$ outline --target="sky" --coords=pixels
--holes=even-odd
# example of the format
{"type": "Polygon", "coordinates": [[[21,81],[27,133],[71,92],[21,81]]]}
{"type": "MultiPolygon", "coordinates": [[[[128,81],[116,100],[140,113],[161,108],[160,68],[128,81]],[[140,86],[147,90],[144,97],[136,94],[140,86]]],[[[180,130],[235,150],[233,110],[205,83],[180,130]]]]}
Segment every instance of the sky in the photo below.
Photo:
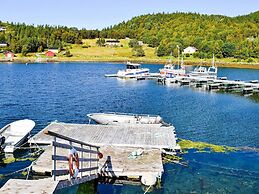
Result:
{"type": "Polygon", "coordinates": [[[207,14],[217,14],[229,16],[245,15],[259,10],[259,0],[90,0],[40,0],[0,0],[0,20],[2,21],[17,22],[29,24],[40,24],[59,25],[90,29],[101,29],[130,19],[135,16],[151,13],[166,12],[164,13],[183,12],[193,12],[207,14]]]}

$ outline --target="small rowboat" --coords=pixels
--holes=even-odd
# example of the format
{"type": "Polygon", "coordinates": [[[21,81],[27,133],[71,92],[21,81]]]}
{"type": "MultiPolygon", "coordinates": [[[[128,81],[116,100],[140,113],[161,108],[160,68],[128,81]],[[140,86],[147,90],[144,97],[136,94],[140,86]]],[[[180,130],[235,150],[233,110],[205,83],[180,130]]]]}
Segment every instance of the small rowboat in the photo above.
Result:
{"type": "Polygon", "coordinates": [[[93,113],[86,115],[91,119],[89,120],[94,120],[96,123],[101,124],[106,124],[104,125],[111,124],[158,124],[162,125],[166,124],[160,116],[156,115],[139,114],[123,113],[93,113]]]}
{"type": "Polygon", "coordinates": [[[34,127],[35,126],[35,122],[31,120],[25,119],[23,120],[19,120],[11,123],[3,127],[0,131],[0,148],[6,153],[13,153],[17,148],[19,146],[25,141],[31,131],[34,127]]]}

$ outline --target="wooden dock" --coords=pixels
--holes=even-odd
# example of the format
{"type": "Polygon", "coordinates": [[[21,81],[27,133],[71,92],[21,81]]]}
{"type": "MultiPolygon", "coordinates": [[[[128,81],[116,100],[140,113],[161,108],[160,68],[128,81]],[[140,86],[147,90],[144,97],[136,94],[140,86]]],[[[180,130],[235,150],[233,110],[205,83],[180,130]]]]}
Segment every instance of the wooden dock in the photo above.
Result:
{"type": "Polygon", "coordinates": [[[44,144],[50,145],[53,139],[51,136],[44,134],[44,130],[52,131],[81,141],[100,146],[128,147],[134,147],[164,149],[181,149],[176,142],[177,139],[175,134],[175,130],[173,126],[168,127],[164,127],[156,124],[155,125],[149,124],[127,125],[99,125],[79,124],[75,124],[61,123],[53,122],[29,140],[29,143],[44,144]]]}
{"type": "Polygon", "coordinates": [[[176,151],[180,148],[176,142],[175,131],[173,126],[167,127],[159,125],[154,125],[150,124],[144,125],[98,125],[61,123],[53,122],[28,141],[32,144],[43,144],[48,145],[42,155],[37,159],[32,167],[34,173],[39,175],[52,176],[52,178],[47,178],[36,180],[21,180],[11,179],[0,189],[0,193],[53,193],[59,189],[86,182],[98,178],[99,176],[106,177],[122,177],[139,178],[147,175],[151,175],[159,179],[164,171],[161,152],[164,150],[176,151]],[[73,141],[73,147],[79,151],[80,159],[79,157],[80,166],[78,178],[70,180],[68,178],[68,149],[70,149],[73,141]],[[102,152],[103,158],[99,159],[92,155],[102,152]],[[136,155],[138,150],[142,153],[136,155]]]}
{"type": "Polygon", "coordinates": [[[161,78],[157,79],[158,82],[162,82],[164,84],[169,84],[173,83],[174,84],[178,84],[181,86],[188,85],[196,88],[200,88],[202,87],[207,90],[221,90],[227,92],[238,92],[245,95],[248,94],[258,94],[259,92],[259,85],[258,80],[252,80],[249,82],[242,81],[238,80],[234,80],[220,79],[221,78],[215,79],[205,78],[195,77],[181,76],[177,76],[179,77],[169,78],[161,78]]]}
{"type": "MultiPolygon", "coordinates": [[[[53,122],[28,141],[31,143],[51,145],[53,138],[45,134],[44,131],[50,131],[80,140],[81,141],[100,146],[99,151],[104,154],[104,158],[99,160],[99,171],[106,175],[119,177],[120,176],[140,176],[146,172],[152,172],[160,177],[163,173],[163,169],[161,153],[163,149],[175,151],[180,149],[179,145],[176,142],[175,132],[173,126],[165,127],[158,125],[147,124],[145,125],[100,125],[78,124],[59,123],[53,122]],[[139,148],[143,149],[143,155],[133,160],[129,157],[132,152],[139,148]],[[112,161],[112,168],[105,168],[105,163],[110,160],[112,161]]],[[[51,174],[51,155],[52,151],[50,145],[37,160],[33,166],[32,169],[35,173],[44,175],[51,174]]],[[[60,162],[58,167],[63,168],[67,166],[66,162],[60,162]]]]}
{"type": "MultiPolygon", "coordinates": [[[[99,172],[103,175],[111,177],[119,177],[123,176],[130,177],[139,177],[147,172],[151,172],[155,174],[159,177],[161,176],[164,170],[163,169],[162,158],[160,149],[143,149],[143,154],[135,159],[131,158],[130,155],[137,148],[127,147],[102,146],[99,151],[103,154],[103,158],[99,160],[99,172]]],[[[52,167],[52,162],[51,157],[52,151],[52,147],[48,146],[43,154],[37,159],[32,167],[32,171],[36,174],[41,175],[51,175],[52,167]]],[[[68,164],[67,162],[59,162],[57,166],[58,169],[62,169],[67,168],[68,164]]],[[[67,154],[65,150],[61,150],[63,155],[67,154]]]]}

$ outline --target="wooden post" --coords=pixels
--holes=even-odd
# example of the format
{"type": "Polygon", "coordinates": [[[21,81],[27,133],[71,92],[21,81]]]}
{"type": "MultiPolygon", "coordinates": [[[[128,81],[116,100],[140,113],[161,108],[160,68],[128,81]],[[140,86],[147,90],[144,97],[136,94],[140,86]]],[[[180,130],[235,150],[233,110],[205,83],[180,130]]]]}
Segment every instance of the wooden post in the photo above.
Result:
{"type": "MultiPolygon", "coordinates": [[[[96,174],[98,174],[99,168],[99,160],[97,160],[96,164],[97,164],[98,169],[96,169],[96,174]]],[[[96,159],[100,159],[99,158],[98,154],[96,154],[96,155],[96,159]]],[[[99,148],[97,148],[96,149],[99,153],[99,148]]]]}
{"type": "MultiPolygon", "coordinates": [[[[83,159],[80,164],[80,167],[78,167],[82,169],[83,167],[83,159]]],[[[80,158],[84,159],[83,158],[83,151],[81,151],[80,154],[80,158]]],[[[83,172],[80,173],[80,178],[84,177],[83,176],[83,172]]],[[[83,148],[83,145],[81,143],[81,148],[83,148]]]]}
{"type": "MultiPolygon", "coordinates": [[[[53,180],[56,181],[56,174],[55,176],[56,170],[56,159],[55,159],[53,160],[52,161],[52,170],[53,168],[52,174],[53,180]]],[[[56,156],[56,146],[55,145],[51,145],[53,146],[52,152],[53,151],[52,155],[55,156],[56,156]]],[[[56,138],[54,135],[53,142],[57,143],[56,142],[56,138]]]]}
{"type": "MultiPolygon", "coordinates": [[[[89,158],[92,159],[92,155],[91,152],[92,148],[93,147],[89,146],[90,151],[89,156],[89,158]]],[[[90,160],[89,164],[89,168],[91,168],[92,164],[91,166],[91,160],[90,160]]],[[[90,170],[90,174],[91,176],[91,172],[90,170]]]]}

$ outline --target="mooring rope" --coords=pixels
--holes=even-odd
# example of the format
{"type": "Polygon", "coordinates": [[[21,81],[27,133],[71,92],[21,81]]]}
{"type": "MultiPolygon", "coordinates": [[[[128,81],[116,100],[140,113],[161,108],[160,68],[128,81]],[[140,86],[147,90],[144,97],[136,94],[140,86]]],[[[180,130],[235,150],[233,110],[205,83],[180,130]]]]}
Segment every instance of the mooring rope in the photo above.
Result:
{"type": "MultiPolygon", "coordinates": [[[[19,173],[25,171],[26,169],[28,173],[29,172],[33,164],[32,162],[29,166],[22,169],[20,169],[16,171],[9,173],[5,174],[1,174],[0,178],[5,177],[11,176],[11,175],[19,173]]],[[[26,179],[28,178],[27,176],[26,179]]]]}
{"type": "Polygon", "coordinates": [[[152,186],[151,184],[144,193],[145,194],[147,193],[152,186]]]}

